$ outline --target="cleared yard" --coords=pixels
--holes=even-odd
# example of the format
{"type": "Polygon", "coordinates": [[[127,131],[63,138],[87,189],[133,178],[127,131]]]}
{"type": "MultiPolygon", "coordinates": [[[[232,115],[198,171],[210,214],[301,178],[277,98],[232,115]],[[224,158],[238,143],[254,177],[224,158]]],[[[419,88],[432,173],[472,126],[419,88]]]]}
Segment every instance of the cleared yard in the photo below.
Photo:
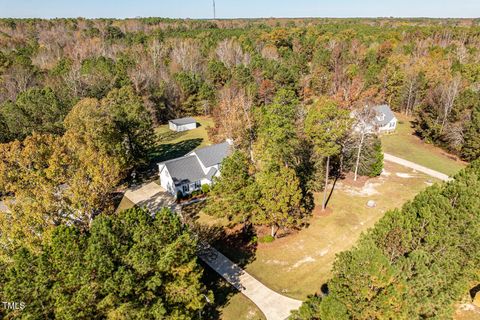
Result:
{"type": "Polygon", "coordinates": [[[395,133],[382,136],[382,147],[385,152],[397,156],[451,176],[467,165],[463,161],[455,160],[454,156],[448,154],[441,149],[430,144],[424,143],[420,138],[415,135],[411,123],[412,119],[397,113],[396,116],[398,119],[397,129],[395,133]]]}
{"type": "MultiPolygon", "coordinates": [[[[299,299],[303,299],[308,295],[319,291],[322,284],[328,280],[331,275],[331,269],[336,254],[352,247],[358,239],[361,233],[374,225],[384,214],[387,210],[399,207],[429,185],[437,181],[425,175],[392,163],[386,163],[385,171],[380,177],[368,180],[363,187],[357,187],[338,181],[329,203],[329,210],[327,215],[315,215],[310,221],[309,227],[289,236],[279,239],[269,244],[259,244],[249,261],[245,267],[246,271],[275,291],[299,299]],[[365,203],[369,200],[374,200],[377,204],[375,208],[368,208],[365,203]]],[[[200,215],[199,222],[211,224],[216,220],[200,215]]],[[[223,252],[231,258],[238,261],[238,253],[223,252]]],[[[316,203],[320,203],[321,195],[316,195],[316,203]]]]}
{"type": "Polygon", "coordinates": [[[180,157],[185,155],[197,148],[206,146],[212,144],[208,138],[207,128],[213,125],[213,120],[208,117],[194,117],[197,121],[197,128],[192,130],[180,132],[175,132],[170,130],[167,124],[159,126],[155,129],[156,139],[156,144],[154,149],[150,154],[150,163],[138,173],[136,183],[142,183],[156,180],[158,177],[158,163],[164,161],[180,157]]]}
{"type": "Polygon", "coordinates": [[[197,148],[207,146],[211,143],[208,137],[207,128],[213,126],[213,120],[209,117],[194,117],[197,121],[197,128],[192,130],[177,132],[171,131],[168,126],[168,124],[159,126],[155,130],[157,137],[158,148],[154,154],[155,161],[163,161],[182,156],[197,148]]]}

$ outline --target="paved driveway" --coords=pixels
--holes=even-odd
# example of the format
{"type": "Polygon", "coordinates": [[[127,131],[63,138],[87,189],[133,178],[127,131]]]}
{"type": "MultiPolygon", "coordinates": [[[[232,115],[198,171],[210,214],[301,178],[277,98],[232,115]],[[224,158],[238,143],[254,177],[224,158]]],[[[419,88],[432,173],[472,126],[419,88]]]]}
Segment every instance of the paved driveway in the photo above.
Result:
{"type": "MultiPolygon", "coordinates": [[[[231,261],[215,249],[207,244],[204,244],[204,249],[200,252],[199,257],[206,262],[209,266],[223,277],[257,305],[261,311],[265,314],[267,320],[284,320],[290,315],[290,311],[299,308],[302,302],[282,295],[270,289],[231,261]]],[[[155,182],[151,182],[140,186],[131,188],[125,192],[125,196],[136,205],[145,207],[153,213],[164,207],[168,207],[175,211],[181,216],[181,205],[176,205],[174,198],[155,182]]]]}
{"type": "Polygon", "coordinates": [[[136,205],[140,207],[145,207],[152,212],[155,212],[159,210],[164,207],[172,207],[175,203],[174,197],[164,190],[161,186],[154,182],[151,182],[146,184],[130,188],[125,192],[124,197],[128,198],[132,202],[136,205]]]}

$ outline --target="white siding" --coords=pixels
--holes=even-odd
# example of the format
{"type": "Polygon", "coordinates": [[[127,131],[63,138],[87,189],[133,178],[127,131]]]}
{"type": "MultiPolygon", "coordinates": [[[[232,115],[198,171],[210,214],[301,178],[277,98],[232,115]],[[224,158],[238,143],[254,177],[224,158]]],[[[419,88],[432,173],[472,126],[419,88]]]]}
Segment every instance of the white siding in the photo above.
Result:
{"type": "Polygon", "coordinates": [[[192,123],[181,125],[176,125],[170,121],[169,122],[169,129],[173,131],[180,132],[194,129],[197,127],[196,124],[197,123],[192,123]]]}
{"type": "Polygon", "coordinates": [[[169,173],[167,168],[163,165],[159,165],[160,177],[160,185],[166,190],[171,193],[171,194],[176,195],[176,193],[174,183],[169,173]]]}
{"type": "Polygon", "coordinates": [[[169,129],[173,131],[177,131],[177,127],[174,123],[170,122],[169,123],[169,129]]]}
{"type": "Polygon", "coordinates": [[[393,118],[389,123],[384,126],[379,128],[379,132],[392,132],[396,130],[397,120],[396,118],[393,118]]]}

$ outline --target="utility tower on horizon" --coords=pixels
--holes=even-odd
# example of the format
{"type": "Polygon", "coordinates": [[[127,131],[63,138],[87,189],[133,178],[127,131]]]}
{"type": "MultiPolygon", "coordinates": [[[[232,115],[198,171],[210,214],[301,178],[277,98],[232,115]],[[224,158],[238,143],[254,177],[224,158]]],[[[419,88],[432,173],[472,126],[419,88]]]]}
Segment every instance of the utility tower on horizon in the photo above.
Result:
{"type": "Polygon", "coordinates": [[[213,0],[213,18],[216,19],[216,13],[215,0],[213,0]]]}

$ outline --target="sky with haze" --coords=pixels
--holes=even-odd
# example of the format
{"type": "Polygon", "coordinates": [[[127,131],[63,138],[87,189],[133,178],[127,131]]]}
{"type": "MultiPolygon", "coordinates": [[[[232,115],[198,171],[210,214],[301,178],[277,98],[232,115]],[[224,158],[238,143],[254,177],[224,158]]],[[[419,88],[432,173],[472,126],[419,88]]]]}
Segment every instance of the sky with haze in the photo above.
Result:
{"type": "MultiPolygon", "coordinates": [[[[297,17],[441,17],[460,17],[471,18],[480,17],[480,0],[216,0],[216,6],[217,18],[297,17]]],[[[142,17],[199,18],[213,18],[212,0],[73,0],[0,0],[0,17],[29,18],[81,17],[92,18],[102,17],[113,18],[142,17]]]]}

